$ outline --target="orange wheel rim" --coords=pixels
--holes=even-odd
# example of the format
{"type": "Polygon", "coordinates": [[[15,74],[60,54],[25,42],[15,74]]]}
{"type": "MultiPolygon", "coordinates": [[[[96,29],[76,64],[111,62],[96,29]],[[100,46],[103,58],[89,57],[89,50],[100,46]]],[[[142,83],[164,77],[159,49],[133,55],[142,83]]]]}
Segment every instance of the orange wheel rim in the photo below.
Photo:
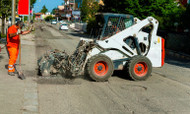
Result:
{"type": "Polygon", "coordinates": [[[146,75],[148,71],[148,67],[146,63],[144,62],[139,62],[135,65],[134,70],[134,72],[137,76],[142,77],[146,75]]]}
{"type": "Polygon", "coordinates": [[[94,71],[97,76],[103,76],[107,74],[108,70],[108,64],[107,63],[103,61],[98,61],[100,62],[95,63],[94,67],[94,71]]]}

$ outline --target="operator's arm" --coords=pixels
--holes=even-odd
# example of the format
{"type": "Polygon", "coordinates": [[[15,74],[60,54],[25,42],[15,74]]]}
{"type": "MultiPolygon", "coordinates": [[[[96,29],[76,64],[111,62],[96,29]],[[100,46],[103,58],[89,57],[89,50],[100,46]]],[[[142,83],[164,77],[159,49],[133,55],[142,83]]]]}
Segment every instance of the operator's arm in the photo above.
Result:
{"type": "Polygon", "coordinates": [[[14,37],[21,34],[23,35],[27,34],[31,32],[33,25],[29,30],[23,31],[22,32],[19,28],[18,31],[15,33],[10,33],[9,35],[10,39],[12,37],[14,37]]]}
{"type": "Polygon", "coordinates": [[[24,35],[27,34],[31,32],[31,30],[26,30],[28,31],[24,31],[20,34],[24,35]]]}
{"type": "Polygon", "coordinates": [[[23,35],[30,33],[33,27],[32,25],[30,28],[31,29],[21,32],[22,36],[23,35]]]}
{"type": "Polygon", "coordinates": [[[22,32],[21,30],[21,33],[13,33],[9,34],[10,39],[12,37],[14,37],[20,34],[24,35],[30,33],[31,31],[32,30],[29,30],[25,31],[22,32]]]}

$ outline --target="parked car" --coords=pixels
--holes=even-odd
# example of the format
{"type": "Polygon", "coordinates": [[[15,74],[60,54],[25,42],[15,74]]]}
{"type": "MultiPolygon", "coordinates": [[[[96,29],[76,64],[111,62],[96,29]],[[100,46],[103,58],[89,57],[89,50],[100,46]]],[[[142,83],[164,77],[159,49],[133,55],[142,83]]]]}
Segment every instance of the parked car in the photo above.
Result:
{"type": "Polygon", "coordinates": [[[65,24],[66,22],[62,20],[60,22],[61,24],[65,24]]]}
{"type": "Polygon", "coordinates": [[[55,24],[56,26],[57,22],[56,20],[52,20],[51,23],[51,24],[55,24]]]}
{"type": "Polygon", "coordinates": [[[69,27],[68,29],[68,24],[64,23],[65,24],[61,24],[59,28],[59,30],[67,30],[68,32],[69,27]]]}

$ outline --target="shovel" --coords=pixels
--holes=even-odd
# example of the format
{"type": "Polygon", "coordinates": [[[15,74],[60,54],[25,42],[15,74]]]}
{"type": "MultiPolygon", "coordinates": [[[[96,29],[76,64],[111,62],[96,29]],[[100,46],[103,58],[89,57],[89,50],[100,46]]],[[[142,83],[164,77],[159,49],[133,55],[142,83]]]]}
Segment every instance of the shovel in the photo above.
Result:
{"type": "Polygon", "coordinates": [[[21,64],[21,41],[20,39],[19,48],[19,65],[18,78],[21,78],[19,79],[24,80],[25,78],[25,77],[22,71],[21,64]]]}

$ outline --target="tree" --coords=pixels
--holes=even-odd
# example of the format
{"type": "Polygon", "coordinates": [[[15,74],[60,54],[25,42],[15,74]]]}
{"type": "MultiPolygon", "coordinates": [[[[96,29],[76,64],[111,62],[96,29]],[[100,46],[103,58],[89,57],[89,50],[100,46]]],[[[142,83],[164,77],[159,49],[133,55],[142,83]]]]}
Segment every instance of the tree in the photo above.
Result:
{"type": "Polygon", "coordinates": [[[4,29],[5,27],[5,23],[4,22],[7,16],[11,14],[11,9],[9,8],[13,5],[12,4],[11,0],[1,0],[0,3],[0,17],[2,20],[2,22],[1,31],[4,36],[5,32],[4,29]]]}
{"type": "Polygon", "coordinates": [[[55,10],[58,8],[54,8],[54,10],[53,8],[51,14],[55,15],[55,10]]]}
{"type": "Polygon", "coordinates": [[[81,10],[81,15],[82,21],[89,23],[87,25],[87,33],[91,33],[90,32],[92,28],[96,22],[95,14],[97,13],[99,9],[99,5],[98,2],[97,2],[94,0],[83,0],[81,10]]]}
{"type": "MultiPolygon", "coordinates": [[[[1,29],[3,36],[5,33],[4,29],[5,27],[5,23],[4,22],[7,17],[11,15],[12,0],[0,0],[0,17],[2,20],[2,24],[1,29]]],[[[33,7],[33,4],[37,1],[35,0],[30,0],[30,3],[33,7]]],[[[18,2],[18,0],[16,0],[16,5],[18,2]]]]}
{"type": "Polygon", "coordinates": [[[45,19],[45,21],[49,21],[53,19],[54,18],[50,15],[51,16],[47,16],[45,19]]]}
{"type": "Polygon", "coordinates": [[[36,2],[36,0],[30,0],[30,5],[33,6],[36,2]]]}
{"type": "Polygon", "coordinates": [[[83,0],[81,10],[81,17],[83,21],[88,22],[91,20],[95,20],[95,15],[98,11],[99,10],[99,6],[98,2],[95,2],[95,0],[83,0]]]}
{"type": "Polygon", "coordinates": [[[45,14],[48,10],[45,5],[44,5],[41,10],[40,12],[45,14]]]}
{"type": "Polygon", "coordinates": [[[115,0],[104,0],[104,2],[105,6],[102,7],[102,11],[107,12],[121,13],[130,14],[134,15],[134,16],[139,18],[142,19],[146,18],[147,16],[151,16],[156,17],[163,26],[163,28],[166,27],[171,27],[175,21],[179,21],[179,18],[181,14],[182,10],[177,4],[176,2],[173,2],[177,0],[119,0],[121,1],[115,0]]]}

